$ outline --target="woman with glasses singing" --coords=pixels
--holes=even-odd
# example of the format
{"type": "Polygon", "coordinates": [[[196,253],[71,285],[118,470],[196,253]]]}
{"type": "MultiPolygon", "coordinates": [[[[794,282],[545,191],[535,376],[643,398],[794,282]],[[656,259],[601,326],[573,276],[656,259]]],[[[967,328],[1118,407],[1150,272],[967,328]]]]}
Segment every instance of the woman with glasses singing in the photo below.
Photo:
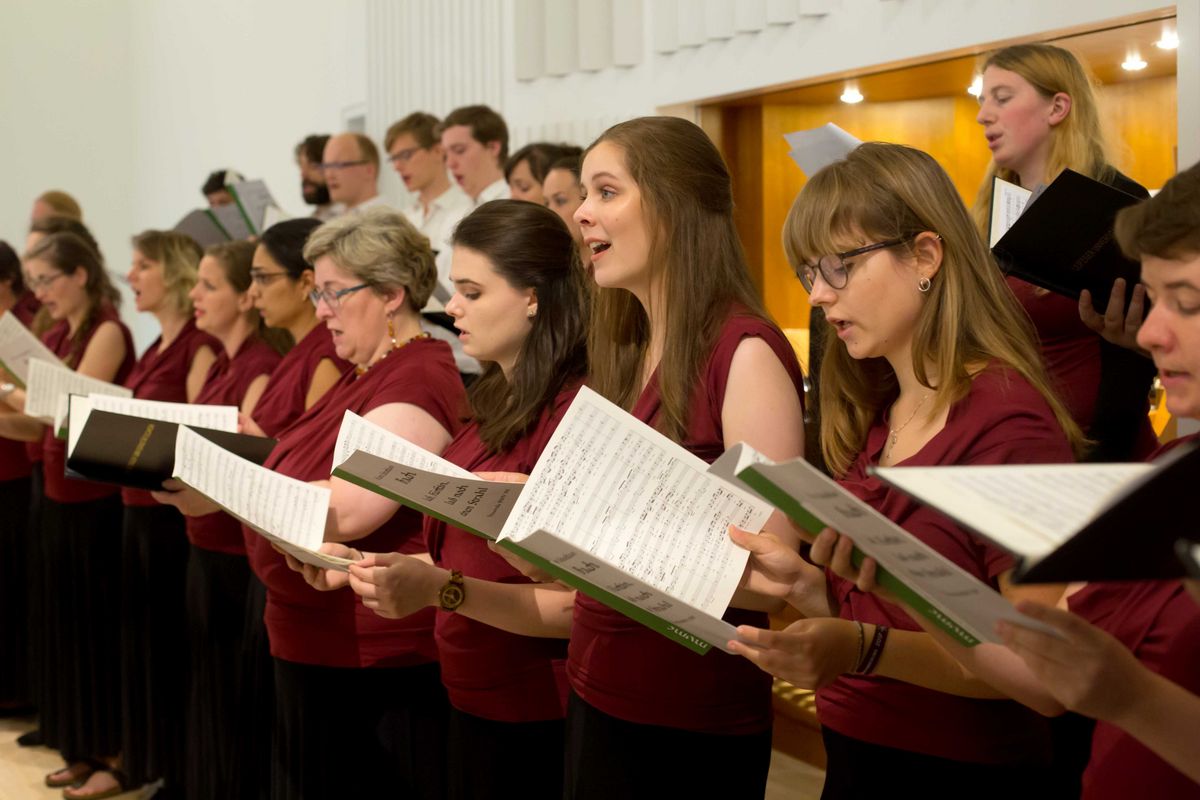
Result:
{"type": "MultiPolygon", "coordinates": [[[[45,589],[41,623],[44,633],[40,727],[44,743],[60,752],[68,765],[45,776],[48,786],[64,788],[65,797],[90,797],[118,786],[108,769],[113,768],[120,745],[119,617],[120,605],[121,501],[117,487],[65,478],[66,443],[47,425],[22,413],[0,415],[0,435],[41,444],[44,495],[40,512],[45,589]],[[100,772],[91,784],[84,781],[95,771],[100,772]]],[[[131,336],[117,314],[118,293],[111,284],[98,250],[75,233],[54,233],[33,244],[23,259],[28,284],[53,322],[41,340],[69,368],[102,381],[122,383],[136,361],[131,336]]],[[[26,391],[6,383],[0,394],[14,411],[24,412],[26,391]]]]}
{"type": "MultiPolygon", "coordinates": [[[[875,466],[1070,462],[1083,437],[1046,379],[1028,321],[1005,284],[948,177],[932,158],[909,147],[867,143],[812,177],[794,203],[784,229],[784,243],[790,260],[831,326],[822,364],[821,443],[827,464],[842,485],[975,576],[1007,595],[1057,601],[1059,587],[1012,588],[1007,581],[1013,559],[883,484],[868,471],[875,466]]],[[[988,797],[1043,791],[1048,781],[1048,731],[1044,720],[972,677],[918,668],[937,645],[904,611],[808,564],[771,537],[734,536],[754,552],[751,578],[793,572],[787,599],[807,617],[779,633],[745,627],[739,631],[753,647],[735,643],[738,653],[797,685],[814,688],[828,756],[825,798],[873,796],[894,785],[919,785],[929,797],[979,791],[988,797]]]]}
{"type": "MultiPolygon", "coordinates": [[[[442,797],[444,792],[447,703],[436,658],[433,608],[396,620],[387,620],[360,606],[352,591],[317,592],[262,538],[250,542],[251,565],[268,590],[265,620],[275,665],[276,713],[272,790],[276,798],[371,796],[442,797]]],[[[466,409],[465,392],[448,345],[422,332],[419,313],[435,286],[436,270],[429,242],[397,212],[381,208],[328,222],[311,235],[303,255],[315,268],[317,315],[332,336],[338,356],[354,365],[318,403],[284,431],[266,466],[297,479],[329,484],[332,492],[326,538],[372,552],[423,553],[421,516],[373,493],[330,476],[337,436],[347,409],[437,454],[443,451],[459,428],[466,409]]]]}
{"type": "MultiPolygon", "coordinates": [[[[177,507],[187,516],[186,529],[191,548],[188,558],[186,588],[191,664],[187,709],[186,782],[188,796],[228,796],[226,788],[235,748],[238,713],[238,668],[242,659],[244,620],[249,573],[241,525],[237,520],[212,506],[191,490],[153,493],[157,500],[177,507]]],[[[252,414],[280,360],[279,350],[269,342],[279,342],[279,336],[265,328],[250,296],[253,243],[233,242],[210,247],[199,262],[197,282],[190,294],[198,328],[212,336],[221,348],[194,403],[238,406],[243,414],[252,414]]]]}

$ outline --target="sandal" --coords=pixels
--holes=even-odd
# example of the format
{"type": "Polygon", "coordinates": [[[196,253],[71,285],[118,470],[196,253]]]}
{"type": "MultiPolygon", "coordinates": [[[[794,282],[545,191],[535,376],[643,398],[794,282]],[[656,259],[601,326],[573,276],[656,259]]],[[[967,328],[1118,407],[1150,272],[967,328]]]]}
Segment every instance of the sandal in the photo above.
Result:
{"type": "Polygon", "coordinates": [[[101,800],[117,796],[128,791],[124,777],[120,772],[109,769],[99,769],[91,773],[79,786],[65,788],[62,796],[68,800],[101,800]],[[92,780],[105,775],[113,781],[113,785],[109,786],[98,791],[88,791],[88,787],[92,784],[92,780]]]}
{"type": "Polygon", "coordinates": [[[53,788],[66,787],[88,779],[96,769],[87,761],[78,761],[67,765],[60,769],[46,775],[44,779],[46,786],[53,788]]]}

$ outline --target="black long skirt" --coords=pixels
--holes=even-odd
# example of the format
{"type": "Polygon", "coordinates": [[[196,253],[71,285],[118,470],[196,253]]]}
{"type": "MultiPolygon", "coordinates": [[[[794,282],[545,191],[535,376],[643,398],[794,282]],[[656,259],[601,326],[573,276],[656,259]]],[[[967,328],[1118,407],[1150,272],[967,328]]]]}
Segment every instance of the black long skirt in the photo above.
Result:
{"type": "Polygon", "coordinates": [[[122,768],[132,785],[141,785],[161,778],[169,788],[183,783],[186,702],[189,665],[187,627],[185,613],[185,579],[189,550],[183,518],[174,507],[157,505],[149,507],[129,506],[124,507],[122,542],[123,569],[121,626],[122,730],[122,768]]]}
{"type": "Polygon", "coordinates": [[[45,676],[45,645],[47,625],[45,614],[45,574],[44,561],[46,544],[41,521],[44,496],[44,479],[41,462],[34,462],[30,481],[30,491],[28,509],[26,558],[29,623],[28,627],[27,672],[31,699],[34,706],[40,709],[45,707],[47,687],[45,676]]]}
{"type": "Polygon", "coordinates": [[[749,735],[728,735],[701,733],[667,727],[633,723],[601,712],[572,693],[568,705],[565,779],[563,797],[572,800],[612,798],[644,798],[651,800],[690,795],[735,800],[764,797],[770,763],[771,731],[749,735]]]}
{"type": "Polygon", "coordinates": [[[28,578],[29,548],[29,513],[31,493],[31,479],[27,477],[0,482],[0,703],[5,707],[30,706],[33,697],[30,681],[30,582],[28,578]]]}
{"type": "Polygon", "coordinates": [[[554,720],[517,723],[489,720],[452,708],[450,714],[449,759],[449,797],[455,800],[505,800],[516,797],[526,800],[559,800],[563,795],[563,775],[565,736],[565,720],[554,720]]]}
{"type": "Polygon", "coordinates": [[[118,494],[98,500],[65,504],[44,498],[42,512],[45,643],[44,656],[46,689],[40,715],[44,743],[60,751],[67,761],[116,756],[120,747],[121,712],[120,691],[120,608],[122,503],[118,494]]]}
{"type": "Polygon", "coordinates": [[[191,676],[187,707],[186,776],[186,796],[190,798],[221,798],[237,796],[232,787],[234,755],[238,740],[240,681],[247,590],[250,572],[246,557],[193,546],[188,557],[186,585],[188,626],[190,642],[191,676]]]}
{"type": "Polygon", "coordinates": [[[910,789],[910,793],[931,800],[949,800],[968,797],[983,800],[1009,800],[1020,797],[1024,800],[1059,799],[1072,795],[1062,795],[1049,766],[996,765],[961,762],[864,742],[825,728],[822,732],[827,757],[826,778],[822,795],[823,800],[882,797],[897,794],[897,790],[910,789]]]}
{"type": "Polygon", "coordinates": [[[442,798],[446,797],[446,750],[448,706],[437,663],[397,668],[350,669],[307,665],[275,659],[276,711],[272,787],[274,800],[345,797],[442,798]]]}
{"type": "Polygon", "coordinates": [[[269,640],[264,621],[267,590],[254,574],[249,577],[243,638],[243,654],[241,667],[238,735],[238,744],[233,755],[232,782],[236,797],[246,800],[269,800],[271,793],[271,765],[275,710],[274,663],[270,654],[269,640]]]}

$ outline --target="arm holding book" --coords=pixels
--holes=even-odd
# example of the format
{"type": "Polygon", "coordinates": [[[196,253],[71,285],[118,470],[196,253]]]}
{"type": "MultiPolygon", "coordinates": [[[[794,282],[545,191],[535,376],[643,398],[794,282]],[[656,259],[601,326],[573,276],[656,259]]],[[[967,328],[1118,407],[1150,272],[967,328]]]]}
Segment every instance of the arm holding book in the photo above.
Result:
{"type": "Polygon", "coordinates": [[[1200,697],[1145,667],[1116,639],[1072,613],[1024,601],[1018,610],[1057,629],[1063,638],[1005,623],[1000,630],[1009,649],[1019,656],[1047,690],[1066,708],[1120,727],[1194,781],[1200,782],[1200,742],[1194,734],[1200,726],[1200,697]]]}
{"type": "MultiPolygon", "coordinates": [[[[726,449],[743,441],[772,460],[783,461],[804,456],[803,408],[792,379],[771,347],[762,338],[748,337],[740,342],[733,354],[721,414],[724,442],[726,449]]],[[[752,587],[738,588],[731,602],[732,607],[754,610],[776,611],[783,606],[777,597],[759,593],[752,587]]],[[[768,523],[778,540],[793,551],[798,549],[801,533],[785,518],[777,512],[768,523]]]]}
{"type": "MultiPolygon", "coordinates": [[[[329,481],[332,492],[330,504],[331,515],[326,530],[326,540],[332,542],[348,542],[362,538],[375,530],[392,516],[400,506],[396,502],[339,478],[329,481]]],[[[426,411],[410,403],[389,403],[373,409],[363,417],[431,453],[441,453],[451,440],[450,434],[426,411]]]]}
{"type": "Polygon", "coordinates": [[[1145,316],[1146,289],[1142,283],[1136,283],[1130,296],[1129,308],[1125,309],[1126,280],[1118,277],[1114,282],[1104,313],[1098,312],[1093,305],[1091,294],[1087,289],[1082,290],[1079,300],[1079,315],[1084,324],[1109,342],[1146,356],[1147,354],[1137,343],[1137,335],[1145,316]]]}
{"type": "MultiPolygon", "coordinates": [[[[489,581],[463,576],[464,599],[454,612],[504,631],[520,635],[547,638],[568,638],[571,629],[575,591],[553,584],[520,584],[489,581]]],[[[366,605],[382,616],[396,618],[407,616],[426,607],[439,606],[439,593],[449,580],[451,571],[419,558],[394,553],[370,554],[349,568],[350,585],[366,605]]]]}

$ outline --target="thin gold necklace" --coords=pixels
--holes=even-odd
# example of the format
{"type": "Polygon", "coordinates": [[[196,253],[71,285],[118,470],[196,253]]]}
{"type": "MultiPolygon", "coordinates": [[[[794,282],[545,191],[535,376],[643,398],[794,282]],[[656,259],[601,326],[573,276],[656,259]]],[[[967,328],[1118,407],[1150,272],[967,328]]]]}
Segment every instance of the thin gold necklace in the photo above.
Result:
{"type": "Polygon", "coordinates": [[[900,426],[889,429],[888,451],[894,449],[899,435],[913,420],[930,395],[926,393],[919,402],[908,419],[900,426]]]}

